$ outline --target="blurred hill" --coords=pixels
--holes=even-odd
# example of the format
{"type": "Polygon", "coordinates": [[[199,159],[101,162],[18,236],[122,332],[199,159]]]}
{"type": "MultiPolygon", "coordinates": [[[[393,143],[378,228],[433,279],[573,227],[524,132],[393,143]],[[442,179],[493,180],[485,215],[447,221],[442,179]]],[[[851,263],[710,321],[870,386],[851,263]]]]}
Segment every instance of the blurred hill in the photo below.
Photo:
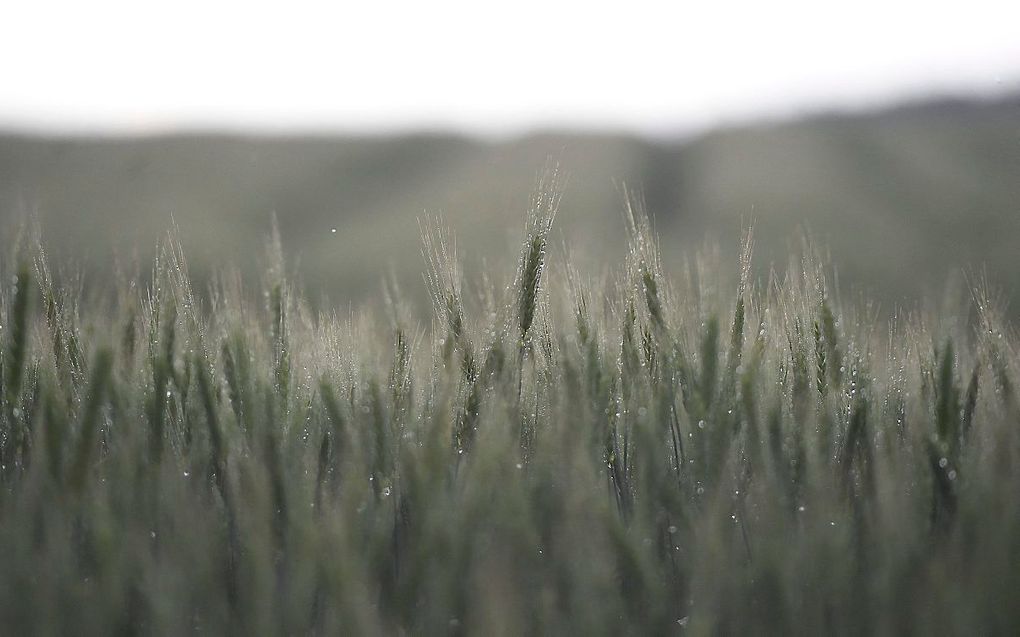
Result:
{"type": "Polygon", "coordinates": [[[417,216],[440,213],[457,231],[459,251],[471,267],[483,258],[496,267],[515,257],[529,194],[548,156],[556,157],[570,177],[557,225],[574,255],[583,262],[616,265],[624,250],[621,183],[642,191],[660,234],[667,264],[676,264],[707,239],[719,241],[724,257],[735,254],[742,226],[755,219],[758,268],[783,267],[802,227],[830,251],[844,287],[874,293],[886,307],[910,305],[922,292],[943,289],[947,276],[961,268],[982,271],[1007,293],[1014,309],[1020,296],[1020,98],[995,102],[932,102],[862,115],[828,115],[787,123],[727,129],[688,140],[656,142],[623,136],[542,133],[498,143],[441,135],[371,138],[294,138],[197,135],[134,139],[59,139],[0,134],[0,227],[7,234],[26,213],[38,213],[49,248],[58,261],[85,265],[99,281],[114,261],[147,263],[160,236],[175,219],[193,271],[201,279],[213,267],[232,261],[246,269],[256,264],[275,212],[285,248],[313,296],[323,294],[339,307],[377,293],[383,274],[391,269],[406,290],[422,288],[417,216]]]}

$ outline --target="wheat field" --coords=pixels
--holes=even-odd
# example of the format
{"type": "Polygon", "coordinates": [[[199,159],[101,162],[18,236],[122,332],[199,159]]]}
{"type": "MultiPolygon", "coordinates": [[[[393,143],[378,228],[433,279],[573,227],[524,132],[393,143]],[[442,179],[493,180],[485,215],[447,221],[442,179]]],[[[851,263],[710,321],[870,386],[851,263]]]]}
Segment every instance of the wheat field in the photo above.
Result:
{"type": "Polygon", "coordinates": [[[809,243],[766,278],[753,276],[753,230],[740,240],[741,262],[729,268],[709,249],[689,257],[686,269],[666,271],[651,223],[637,196],[627,199],[627,258],[604,273],[578,271],[551,235],[562,191],[557,173],[542,178],[526,214],[516,271],[464,271],[461,246],[439,219],[421,220],[423,278],[434,312],[423,321],[396,285],[385,285],[380,308],[315,310],[307,301],[274,234],[268,238],[261,280],[245,280],[226,262],[208,288],[193,288],[182,249],[170,232],[146,278],[124,275],[98,290],[73,269],[53,266],[32,223],[8,241],[0,265],[0,632],[11,635],[220,634],[254,635],[416,634],[1016,634],[1020,629],[1020,363],[1017,333],[997,302],[994,283],[974,276],[969,294],[931,310],[902,311],[881,319],[867,300],[843,297],[819,249],[809,243]]]}

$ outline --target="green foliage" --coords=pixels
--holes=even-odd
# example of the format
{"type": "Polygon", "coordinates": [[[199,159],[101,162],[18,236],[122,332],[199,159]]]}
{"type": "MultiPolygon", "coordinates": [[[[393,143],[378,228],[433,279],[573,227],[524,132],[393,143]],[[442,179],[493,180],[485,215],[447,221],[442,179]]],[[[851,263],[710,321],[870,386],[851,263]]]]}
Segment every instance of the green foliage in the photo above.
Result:
{"type": "Polygon", "coordinates": [[[433,322],[423,334],[392,291],[385,321],[370,311],[314,316],[286,272],[279,242],[273,239],[260,304],[223,282],[205,297],[193,295],[178,245],[168,241],[146,294],[117,289],[115,304],[81,298],[79,286],[54,281],[37,244],[33,270],[0,262],[3,365],[0,419],[0,624],[8,634],[468,634],[750,634],[906,633],[1011,634],[1020,629],[1020,612],[1009,596],[1020,587],[1020,420],[1015,392],[1018,340],[984,295],[976,295],[980,323],[970,330],[936,316],[911,315],[884,326],[826,293],[825,272],[798,266],[766,287],[749,280],[750,238],[745,241],[735,295],[715,288],[710,267],[677,282],[664,272],[650,222],[637,204],[628,208],[630,255],[614,277],[554,276],[547,243],[560,193],[549,178],[534,199],[513,284],[503,289],[463,274],[449,238],[429,224],[422,231],[433,322]],[[473,307],[466,286],[481,286],[482,310],[473,307]]]}

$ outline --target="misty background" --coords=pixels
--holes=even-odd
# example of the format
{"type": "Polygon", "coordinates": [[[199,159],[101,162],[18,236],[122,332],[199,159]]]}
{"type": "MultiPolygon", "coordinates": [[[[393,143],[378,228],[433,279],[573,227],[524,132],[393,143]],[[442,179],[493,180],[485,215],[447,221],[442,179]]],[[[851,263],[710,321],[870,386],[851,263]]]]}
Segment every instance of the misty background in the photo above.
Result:
{"type": "Polygon", "coordinates": [[[666,266],[676,268],[705,243],[718,245],[725,263],[734,263],[742,229],[754,222],[759,276],[783,267],[805,231],[830,253],[843,287],[877,297],[885,311],[909,307],[962,273],[988,277],[1015,309],[1020,295],[1020,28],[1020,14],[1008,3],[982,1],[962,7],[933,7],[922,2],[872,3],[841,9],[788,0],[767,8],[707,4],[661,9],[648,1],[617,9],[569,2],[482,7],[451,1],[424,8],[394,4],[324,7],[301,2],[268,9],[234,3],[134,6],[128,3],[25,3],[0,10],[8,31],[0,47],[0,232],[10,236],[25,217],[38,217],[52,258],[69,266],[84,266],[90,281],[101,282],[117,268],[144,273],[162,235],[175,224],[196,279],[232,264],[254,275],[274,215],[289,260],[313,299],[338,308],[376,298],[388,272],[408,292],[422,297],[418,218],[439,215],[457,232],[459,253],[470,267],[512,268],[531,190],[550,157],[569,175],[554,238],[595,273],[619,263],[624,251],[623,186],[641,193],[660,233],[666,266]]]}

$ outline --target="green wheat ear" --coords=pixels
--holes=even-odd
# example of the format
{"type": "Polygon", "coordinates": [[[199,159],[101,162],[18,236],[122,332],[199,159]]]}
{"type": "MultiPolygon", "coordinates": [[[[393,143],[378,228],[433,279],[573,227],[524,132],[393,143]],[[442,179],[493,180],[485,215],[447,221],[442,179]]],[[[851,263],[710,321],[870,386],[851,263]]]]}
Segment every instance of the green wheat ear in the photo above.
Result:
{"type": "Polygon", "coordinates": [[[549,234],[559,207],[563,188],[563,179],[556,165],[547,168],[541,175],[532,197],[526,225],[526,235],[518,268],[517,281],[517,325],[520,343],[525,343],[534,319],[539,297],[539,291],[545,267],[549,234]]]}
{"type": "Polygon", "coordinates": [[[524,341],[533,322],[537,303],[538,291],[545,255],[545,241],[543,236],[535,236],[530,238],[521,267],[522,271],[521,284],[518,308],[520,340],[524,341]]]}
{"type": "Polygon", "coordinates": [[[823,299],[821,306],[821,322],[828,361],[827,366],[829,370],[832,385],[837,388],[842,385],[843,359],[840,347],[835,317],[827,300],[823,299]]]}
{"type": "Polygon", "coordinates": [[[955,354],[952,339],[948,339],[939,356],[936,391],[935,429],[937,438],[941,444],[946,446],[947,451],[955,451],[959,437],[959,415],[960,411],[959,398],[959,391],[956,384],[955,373],[955,354]]]}
{"type": "Polygon", "coordinates": [[[731,373],[735,372],[740,363],[743,354],[745,314],[746,313],[744,297],[740,296],[737,300],[732,323],[730,339],[730,344],[729,353],[727,357],[728,366],[732,371],[731,373]]]}
{"type": "Polygon", "coordinates": [[[700,347],[701,368],[699,388],[703,409],[709,409],[715,399],[719,360],[719,320],[713,315],[706,321],[700,347]]]}
{"type": "Polygon", "coordinates": [[[652,322],[655,327],[660,330],[665,330],[665,318],[661,301],[659,297],[658,287],[655,276],[643,260],[639,262],[639,270],[647,309],[652,322]]]}
{"type": "Polygon", "coordinates": [[[451,232],[443,227],[439,221],[427,217],[419,222],[423,258],[426,264],[426,268],[423,274],[436,317],[445,325],[447,332],[446,353],[443,359],[449,362],[454,348],[459,347],[465,351],[470,349],[470,344],[465,333],[465,314],[461,298],[462,274],[457,260],[456,245],[451,232]]]}
{"type": "Polygon", "coordinates": [[[165,427],[167,402],[170,394],[169,386],[174,377],[175,371],[174,363],[177,315],[176,302],[167,299],[162,305],[162,311],[158,316],[158,328],[160,333],[159,346],[152,354],[151,362],[153,378],[153,391],[150,401],[149,411],[150,433],[150,452],[154,463],[158,463],[162,458],[166,435],[165,427]]]}
{"type": "Polygon", "coordinates": [[[816,320],[813,324],[813,333],[815,349],[816,365],[816,385],[818,393],[823,397],[826,396],[828,388],[827,383],[827,364],[826,353],[827,349],[824,342],[819,322],[816,320]]]}
{"type": "Polygon", "coordinates": [[[961,445],[965,445],[969,437],[978,401],[980,362],[975,364],[966,391],[961,419],[959,436],[961,445]]]}
{"type": "Polygon", "coordinates": [[[10,410],[16,406],[21,391],[28,348],[29,319],[31,300],[31,286],[30,269],[23,262],[14,278],[14,298],[8,319],[9,331],[8,341],[5,349],[4,372],[4,396],[10,410]]]}

